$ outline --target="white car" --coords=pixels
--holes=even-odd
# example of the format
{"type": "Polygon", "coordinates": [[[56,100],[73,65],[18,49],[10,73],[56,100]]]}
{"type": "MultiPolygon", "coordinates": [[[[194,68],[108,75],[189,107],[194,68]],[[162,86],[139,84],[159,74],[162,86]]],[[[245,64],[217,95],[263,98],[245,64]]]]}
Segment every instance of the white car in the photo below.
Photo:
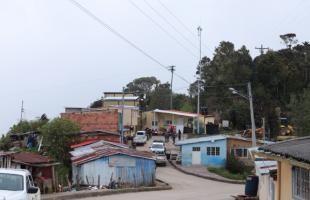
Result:
{"type": "Polygon", "coordinates": [[[143,144],[143,145],[147,142],[147,138],[146,133],[145,131],[138,131],[135,136],[133,140],[134,143],[137,144],[143,144]]]}
{"type": "Polygon", "coordinates": [[[2,168],[4,169],[0,169],[0,200],[39,200],[41,199],[40,190],[39,188],[34,186],[33,180],[31,175],[29,171],[28,170],[16,169],[6,169],[2,168]]]}
{"type": "Polygon", "coordinates": [[[164,152],[157,152],[156,155],[156,164],[158,165],[162,165],[166,166],[167,164],[167,160],[166,156],[164,152]]]}
{"type": "Polygon", "coordinates": [[[161,143],[153,142],[152,147],[151,145],[150,150],[154,153],[165,153],[165,147],[163,143],[161,143]]]}

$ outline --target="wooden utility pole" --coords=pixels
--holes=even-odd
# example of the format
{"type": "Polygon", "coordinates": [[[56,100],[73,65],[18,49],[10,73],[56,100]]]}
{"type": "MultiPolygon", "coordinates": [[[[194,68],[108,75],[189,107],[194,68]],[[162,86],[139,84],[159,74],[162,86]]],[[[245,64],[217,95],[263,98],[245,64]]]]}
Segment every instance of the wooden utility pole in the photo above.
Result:
{"type": "Polygon", "coordinates": [[[20,122],[22,122],[23,118],[24,108],[23,104],[23,100],[22,99],[21,109],[20,118],[20,122]]]}
{"type": "Polygon", "coordinates": [[[262,56],[264,54],[264,50],[269,50],[269,48],[268,47],[264,47],[261,43],[261,47],[255,47],[255,49],[259,50],[259,51],[262,56]]]}
{"type": "Polygon", "coordinates": [[[171,72],[171,77],[170,92],[171,92],[170,97],[170,110],[173,110],[173,77],[175,69],[175,66],[170,66],[169,69],[171,72]]]}

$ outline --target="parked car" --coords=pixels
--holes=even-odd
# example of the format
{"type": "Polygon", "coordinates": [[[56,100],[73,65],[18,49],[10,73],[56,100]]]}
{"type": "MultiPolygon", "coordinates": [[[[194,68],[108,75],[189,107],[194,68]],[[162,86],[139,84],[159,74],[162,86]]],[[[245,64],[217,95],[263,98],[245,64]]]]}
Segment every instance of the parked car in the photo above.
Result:
{"type": "Polygon", "coordinates": [[[145,131],[138,131],[135,136],[133,140],[134,143],[138,145],[138,144],[142,144],[143,145],[147,142],[147,138],[146,133],[145,131]]]}
{"type": "Polygon", "coordinates": [[[157,143],[153,142],[152,147],[151,145],[150,150],[154,153],[165,153],[165,147],[163,143],[157,143]]]}
{"type": "Polygon", "coordinates": [[[156,155],[156,163],[157,165],[161,165],[166,166],[167,164],[167,160],[166,156],[164,152],[157,152],[156,155]]]}
{"type": "Polygon", "coordinates": [[[6,169],[2,168],[4,169],[0,169],[0,199],[7,200],[39,200],[41,199],[40,190],[39,188],[34,186],[33,180],[31,175],[29,171],[28,170],[16,169],[6,169]]]}

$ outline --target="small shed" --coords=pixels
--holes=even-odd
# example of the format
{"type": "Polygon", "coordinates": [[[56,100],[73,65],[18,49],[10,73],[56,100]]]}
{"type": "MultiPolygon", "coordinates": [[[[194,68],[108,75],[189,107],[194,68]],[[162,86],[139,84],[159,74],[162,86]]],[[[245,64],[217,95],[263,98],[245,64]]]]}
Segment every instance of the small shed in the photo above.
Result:
{"type": "Polygon", "coordinates": [[[11,166],[11,168],[22,169],[26,169],[30,171],[34,179],[34,181],[40,188],[42,193],[47,193],[53,191],[56,185],[55,168],[56,165],[60,164],[54,161],[54,160],[47,156],[43,156],[35,153],[27,152],[17,152],[13,154],[13,156],[11,166]]]}
{"type": "Polygon", "coordinates": [[[216,136],[212,136],[197,138],[189,139],[177,142],[176,145],[181,147],[181,162],[183,166],[196,165],[203,165],[217,167],[225,167],[226,163],[227,155],[227,137],[223,135],[218,135],[216,136]]]}
{"type": "Polygon", "coordinates": [[[86,153],[79,155],[72,153],[71,154],[76,156],[72,157],[72,173],[73,183],[79,185],[90,185],[109,186],[112,181],[114,181],[126,186],[147,186],[155,184],[155,169],[156,167],[154,155],[149,152],[143,152],[125,148],[119,148],[103,145],[100,147],[92,147],[87,151],[82,151],[86,153]]]}

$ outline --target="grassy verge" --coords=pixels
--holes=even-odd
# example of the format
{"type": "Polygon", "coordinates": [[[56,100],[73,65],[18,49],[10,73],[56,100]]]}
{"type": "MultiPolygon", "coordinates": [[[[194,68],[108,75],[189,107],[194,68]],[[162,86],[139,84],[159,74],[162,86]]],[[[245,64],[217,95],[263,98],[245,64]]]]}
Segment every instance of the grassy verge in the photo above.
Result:
{"type": "Polygon", "coordinates": [[[214,173],[218,175],[229,179],[236,180],[245,180],[247,176],[247,174],[234,174],[225,169],[222,168],[208,167],[208,171],[212,173],[214,173]]]}

